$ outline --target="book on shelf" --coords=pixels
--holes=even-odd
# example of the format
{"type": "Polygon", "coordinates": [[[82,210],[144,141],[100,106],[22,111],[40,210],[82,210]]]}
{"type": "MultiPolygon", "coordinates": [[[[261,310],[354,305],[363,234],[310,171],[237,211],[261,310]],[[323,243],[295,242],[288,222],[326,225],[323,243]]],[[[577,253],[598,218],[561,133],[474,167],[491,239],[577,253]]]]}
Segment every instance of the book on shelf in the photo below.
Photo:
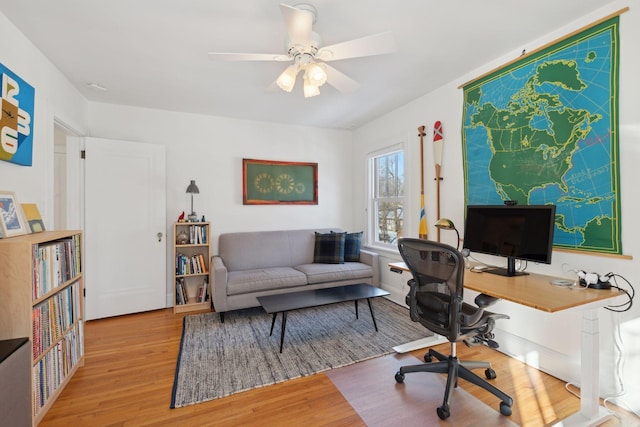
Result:
{"type": "Polygon", "coordinates": [[[197,296],[197,302],[205,302],[209,300],[209,294],[208,281],[206,280],[199,286],[197,296]]]}
{"type": "Polygon", "coordinates": [[[34,247],[33,255],[33,298],[37,299],[46,294],[55,288],[78,276],[81,271],[79,262],[80,250],[78,238],[67,238],[57,241],[44,243],[34,247]]]}
{"type": "Polygon", "coordinates": [[[196,298],[196,302],[203,302],[204,294],[204,286],[202,285],[198,287],[197,297],[196,298]]]}
{"type": "Polygon", "coordinates": [[[205,259],[203,255],[199,254],[191,256],[187,256],[180,253],[176,255],[176,275],[203,274],[208,272],[205,259]]]}
{"type": "Polygon", "coordinates": [[[189,303],[189,300],[187,291],[184,279],[180,278],[176,280],[176,300],[178,303],[180,305],[189,303]]]}
{"type": "Polygon", "coordinates": [[[181,305],[184,304],[179,286],[179,285],[176,281],[175,291],[176,295],[175,300],[177,305],[181,305]]]}
{"type": "Polygon", "coordinates": [[[44,353],[54,343],[62,338],[68,331],[70,327],[79,320],[77,307],[79,300],[78,284],[74,283],[69,287],[50,297],[32,308],[32,322],[33,338],[32,347],[34,360],[44,353]]]}
{"type": "Polygon", "coordinates": [[[207,269],[206,262],[203,254],[201,253],[197,255],[199,260],[199,263],[201,267],[202,273],[206,273],[208,272],[207,269]]]}
{"type": "Polygon", "coordinates": [[[194,224],[189,226],[189,244],[200,245],[207,244],[207,235],[208,225],[202,224],[194,224]]]}

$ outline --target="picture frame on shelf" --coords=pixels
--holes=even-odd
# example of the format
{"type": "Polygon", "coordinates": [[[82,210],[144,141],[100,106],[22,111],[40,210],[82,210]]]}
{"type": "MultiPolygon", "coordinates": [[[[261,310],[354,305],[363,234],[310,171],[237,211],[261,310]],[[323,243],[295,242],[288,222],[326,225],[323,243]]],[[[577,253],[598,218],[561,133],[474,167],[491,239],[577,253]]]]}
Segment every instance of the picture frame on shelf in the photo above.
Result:
{"type": "Polygon", "coordinates": [[[318,205],[318,163],[312,163],[265,160],[243,159],[243,205],[279,205],[283,204],[300,205],[318,205]]]}
{"type": "Polygon", "coordinates": [[[0,190],[0,234],[4,237],[11,237],[30,233],[29,229],[25,220],[21,205],[18,203],[14,192],[0,190]]]}
{"type": "Polygon", "coordinates": [[[22,205],[21,204],[25,219],[29,228],[30,233],[34,233],[46,231],[45,226],[37,206],[35,203],[24,203],[22,205]]]}

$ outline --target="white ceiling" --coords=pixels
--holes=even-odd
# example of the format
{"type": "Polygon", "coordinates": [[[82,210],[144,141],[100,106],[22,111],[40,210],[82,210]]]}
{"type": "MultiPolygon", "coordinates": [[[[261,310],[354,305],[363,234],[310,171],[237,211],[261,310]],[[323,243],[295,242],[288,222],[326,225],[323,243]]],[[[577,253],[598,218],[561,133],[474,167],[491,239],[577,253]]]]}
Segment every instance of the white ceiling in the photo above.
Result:
{"type": "Polygon", "coordinates": [[[415,99],[509,52],[538,47],[525,45],[615,0],[544,0],[526,1],[504,0],[310,0],[319,12],[314,28],[328,45],[390,30],[394,34],[399,50],[393,54],[335,61],[330,64],[361,84],[359,91],[346,95],[325,84],[320,95],[309,99],[303,98],[300,75],[292,93],[266,91],[288,63],[278,62],[215,62],[208,59],[207,52],[284,53],[285,27],[277,0],[0,0],[0,10],[58,67],[86,98],[93,101],[254,120],[334,128],[354,128],[415,99]],[[89,88],[87,83],[96,83],[107,88],[105,92],[89,88]]]}

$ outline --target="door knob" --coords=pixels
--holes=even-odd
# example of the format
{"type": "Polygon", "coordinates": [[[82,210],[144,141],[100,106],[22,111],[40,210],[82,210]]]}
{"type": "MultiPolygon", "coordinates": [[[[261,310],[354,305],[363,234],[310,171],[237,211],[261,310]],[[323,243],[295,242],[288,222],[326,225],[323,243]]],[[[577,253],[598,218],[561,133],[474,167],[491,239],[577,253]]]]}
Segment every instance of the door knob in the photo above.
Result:
{"type": "Polygon", "coordinates": [[[157,235],[158,241],[161,242],[162,240],[163,234],[162,232],[158,232],[157,235]]]}

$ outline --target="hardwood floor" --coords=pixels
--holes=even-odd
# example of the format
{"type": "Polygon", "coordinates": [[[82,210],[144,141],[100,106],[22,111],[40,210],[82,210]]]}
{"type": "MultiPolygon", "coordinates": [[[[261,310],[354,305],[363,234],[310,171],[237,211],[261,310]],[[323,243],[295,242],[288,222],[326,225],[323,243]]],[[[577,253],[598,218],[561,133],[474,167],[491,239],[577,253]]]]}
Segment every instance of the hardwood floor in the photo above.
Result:
{"type": "MultiPolygon", "coordinates": [[[[212,425],[233,426],[259,425],[296,426],[365,426],[363,421],[328,377],[322,373],[241,393],[224,398],[176,409],[169,409],[175,368],[182,330],[182,315],[174,315],[171,308],[162,310],[87,322],[85,326],[85,366],[78,371],[39,426],[208,426],[212,425]]],[[[544,426],[567,416],[579,409],[579,400],[566,391],[563,382],[489,348],[458,345],[458,358],[491,361],[498,376],[494,384],[515,398],[511,421],[523,426],[544,426]]],[[[487,392],[461,380],[460,386],[488,405],[495,406],[495,398],[487,392]]],[[[622,425],[616,418],[604,426],[640,425],[636,416],[626,414],[622,425]]],[[[442,352],[448,353],[448,343],[434,347],[442,352]]],[[[380,402],[380,411],[394,411],[380,402]]],[[[469,423],[473,423],[474,414],[468,414],[469,423]]],[[[420,357],[425,350],[419,350],[414,353],[420,357]]]]}

